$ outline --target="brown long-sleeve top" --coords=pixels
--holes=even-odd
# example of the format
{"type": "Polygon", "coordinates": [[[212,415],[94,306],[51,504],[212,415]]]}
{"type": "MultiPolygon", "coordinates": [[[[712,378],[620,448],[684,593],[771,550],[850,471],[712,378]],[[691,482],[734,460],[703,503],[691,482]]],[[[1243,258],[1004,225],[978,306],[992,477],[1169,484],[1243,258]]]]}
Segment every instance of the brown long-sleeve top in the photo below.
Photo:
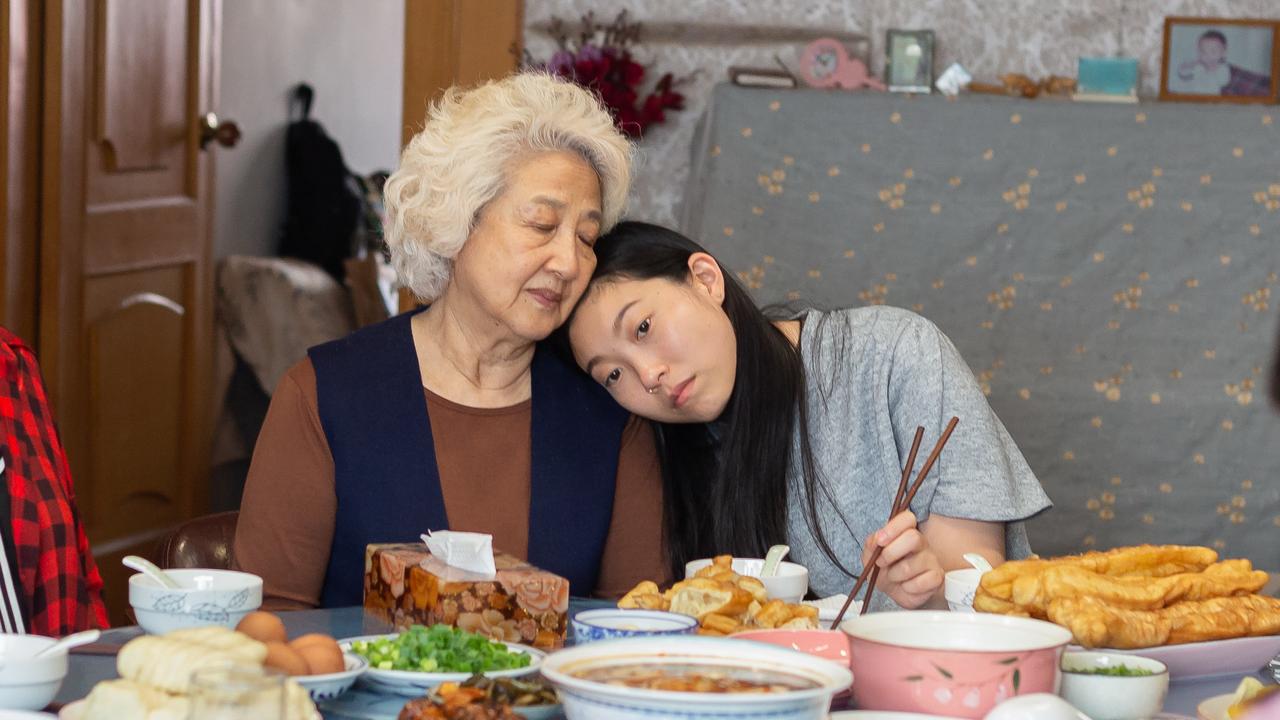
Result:
{"type": "MultiPolygon", "coordinates": [[[[245,487],[233,550],[235,566],[264,578],[264,594],[273,608],[317,606],[328,563],[337,509],[333,459],[319,418],[315,369],[307,358],[287,371],[274,394],[254,452],[245,487]]],[[[449,529],[491,533],[494,547],[523,559],[527,556],[531,483],[531,400],[503,408],[473,408],[455,403],[424,389],[449,529]]],[[[662,492],[660,468],[649,423],[633,418],[624,431],[618,464],[613,514],[594,595],[617,598],[645,578],[663,582],[670,575],[662,547],[662,492]]]]}

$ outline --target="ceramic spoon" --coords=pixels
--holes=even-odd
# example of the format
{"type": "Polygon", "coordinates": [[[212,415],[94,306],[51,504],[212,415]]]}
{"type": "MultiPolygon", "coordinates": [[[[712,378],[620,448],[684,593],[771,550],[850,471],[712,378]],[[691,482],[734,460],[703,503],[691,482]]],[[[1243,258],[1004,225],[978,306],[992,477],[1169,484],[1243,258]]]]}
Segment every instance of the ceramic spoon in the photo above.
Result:
{"type": "Polygon", "coordinates": [[[976,553],[966,553],[961,556],[973,567],[984,573],[993,570],[992,565],[988,562],[986,558],[976,553]]]}
{"type": "Polygon", "coordinates": [[[122,564],[127,567],[144,573],[165,588],[172,589],[180,589],[181,585],[169,575],[147,559],[134,555],[129,555],[122,558],[122,564]]]}
{"type": "Polygon", "coordinates": [[[761,570],[760,577],[772,577],[776,575],[780,564],[783,559],[789,552],[790,548],[786,545],[774,545],[768,550],[761,570]]]}
{"type": "Polygon", "coordinates": [[[75,647],[95,642],[100,638],[101,631],[97,629],[92,629],[66,636],[54,644],[42,650],[34,655],[33,659],[52,654],[58,651],[67,651],[75,647]]]}

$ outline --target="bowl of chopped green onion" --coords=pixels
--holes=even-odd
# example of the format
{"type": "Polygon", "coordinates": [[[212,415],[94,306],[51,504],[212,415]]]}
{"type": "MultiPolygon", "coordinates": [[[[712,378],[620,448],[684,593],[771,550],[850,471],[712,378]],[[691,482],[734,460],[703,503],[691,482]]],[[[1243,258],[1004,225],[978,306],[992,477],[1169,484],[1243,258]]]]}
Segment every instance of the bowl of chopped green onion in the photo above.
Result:
{"type": "Polygon", "coordinates": [[[415,698],[445,682],[462,682],[475,675],[497,678],[523,677],[537,672],[545,656],[542,651],[523,645],[498,642],[481,635],[445,625],[425,626],[416,625],[401,633],[353,637],[338,641],[342,649],[365,658],[370,665],[360,681],[379,690],[415,698]]]}
{"type": "Polygon", "coordinates": [[[1161,712],[1168,690],[1169,674],[1166,666],[1158,661],[1134,655],[1102,652],[1066,652],[1061,661],[1062,676],[1061,695],[1068,702],[1095,720],[1134,720],[1153,717],[1161,712]]]}

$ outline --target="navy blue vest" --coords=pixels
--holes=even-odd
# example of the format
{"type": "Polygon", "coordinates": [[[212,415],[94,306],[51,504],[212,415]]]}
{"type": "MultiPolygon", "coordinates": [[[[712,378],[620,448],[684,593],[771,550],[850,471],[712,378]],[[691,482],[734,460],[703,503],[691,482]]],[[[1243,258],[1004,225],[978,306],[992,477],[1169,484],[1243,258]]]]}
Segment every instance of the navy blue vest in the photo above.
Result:
{"type": "MultiPolygon", "coordinates": [[[[334,460],[337,509],[330,559],[320,599],[322,608],[362,604],[365,548],[369,543],[418,542],[422,532],[448,528],[427,406],[407,313],[308,351],[316,372],[319,415],[334,460]]],[[[586,596],[594,590],[612,514],[621,437],[628,415],[597,384],[558,358],[549,348],[538,347],[532,365],[531,481],[528,556],[530,563],[569,579],[573,593],[586,596]]]]}

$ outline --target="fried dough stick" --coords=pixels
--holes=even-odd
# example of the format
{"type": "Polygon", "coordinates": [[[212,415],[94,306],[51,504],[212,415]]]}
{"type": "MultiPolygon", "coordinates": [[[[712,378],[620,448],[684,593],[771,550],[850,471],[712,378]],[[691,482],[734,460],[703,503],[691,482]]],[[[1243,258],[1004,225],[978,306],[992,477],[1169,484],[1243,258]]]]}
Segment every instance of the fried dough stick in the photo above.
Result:
{"type": "Polygon", "coordinates": [[[1157,611],[1128,610],[1112,607],[1090,597],[1057,599],[1051,602],[1048,609],[1049,619],[1071,630],[1077,642],[1086,647],[1100,647],[1130,649],[1250,636],[1262,636],[1280,633],[1280,599],[1253,595],[1182,602],[1157,611]]]}
{"type": "Polygon", "coordinates": [[[1208,567],[1204,572],[1183,573],[1157,578],[1102,575],[1080,566],[1063,566],[1050,568],[1037,574],[1017,578],[1012,585],[1012,602],[1035,617],[1045,617],[1049,603],[1055,599],[1088,596],[1115,607],[1134,610],[1157,610],[1178,602],[1204,600],[1211,598],[1253,594],[1266,585],[1269,575],[1261,571],[1254,571],[1247,560],[1234,560],[1208,567]]]}
{"type": "Polygon", "coordinates": [[[1144,545],[1104,551],[1099,551],[1053,559],[1034,559],[1006,562],[984,575],[980,586],[986,594],[1002,600],[1012,600],[1012,583],[1020,577],[1037,574],[1056,567],[1077,566],[1104,575],[1146,577],[1163,577],[1181,573],[1202,571],[1217,561],[1217,553],[1209,548],[1171,545],[1161,546],[1144,545]]]}

